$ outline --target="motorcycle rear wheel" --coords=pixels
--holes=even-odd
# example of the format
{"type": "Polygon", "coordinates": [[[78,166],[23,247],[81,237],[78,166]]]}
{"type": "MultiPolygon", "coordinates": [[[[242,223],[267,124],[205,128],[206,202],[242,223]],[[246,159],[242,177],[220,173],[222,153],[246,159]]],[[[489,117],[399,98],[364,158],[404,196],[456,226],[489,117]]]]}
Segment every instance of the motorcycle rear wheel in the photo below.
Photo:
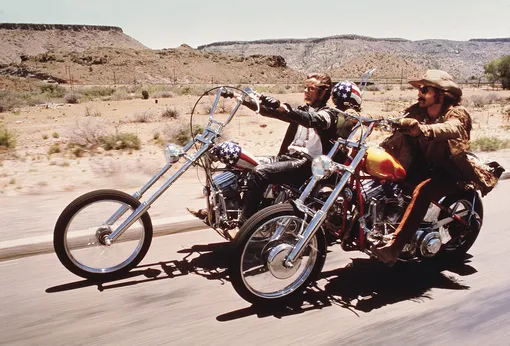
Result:
{"type": "MultiPolygon", "coordinates": [[[[473,245],[479,235],[483,221],[483,205],[479,196],[476,192],[470,191],[463,191],[447,197],[440,203],[448,208],[457,207],[455,214],[460,213],[465,210],[470,210],[472,207],[474,194],[476,194],[475,199],[475,206],[474,210],[475,214],[473,215],[467,228],[458,222],[454,221],[448,224],[447,228],[452,238],[449,242],[443,245],[441,251],[442,255],[454,257],[456,258],[464,256],[473,245]]],[[[446,218],[449,214],[443,211],[439,214],[439,219],[446,218]]],[[[461,217],[466,221],[467,221],[467,217],[461,217]]]]}
{"type": "Polygon", "coordinates": [[[230,279],[235,290],[245,300],[253,304],[271,303],[276,304],[288,302],[300,295],[309,284],[317,279],[324,265],[326,256],[326,243],[324,233],[319,230],[314,236],[300,258],[296,262],[293,268],[285,268],[282,263],[292,247],[297,241],[295,234],[301,225],[307,226],[301,216],[297,215],[290,204],[279,204],[265,208],[254,215],[244,224],[234,240],[234,250],[229,265],[230,279]],[[271,240],[278,223],[288,221],[282,236],[277,240],[271,240]]]}
{"type": "Polygon", "coordinates": [[[146,254],[152,241],[153,229],[149,213],[145,213],[114,242],[108,246],[104,243],[104,237],[114,231],[140,204],[137,199],[121,191],[104,189],[90,192],[79,197],[70,203],[63,211],[59,217],[55,226],[53,242],[55,251],[61,263],[71,272],[81,277],[92,280],[103,279],[109,279],[123,275],[139,264],[146,254]],[[106,221],[122,206],[127,206],[128,210],[112,225],[106,225],[106,221]]]}

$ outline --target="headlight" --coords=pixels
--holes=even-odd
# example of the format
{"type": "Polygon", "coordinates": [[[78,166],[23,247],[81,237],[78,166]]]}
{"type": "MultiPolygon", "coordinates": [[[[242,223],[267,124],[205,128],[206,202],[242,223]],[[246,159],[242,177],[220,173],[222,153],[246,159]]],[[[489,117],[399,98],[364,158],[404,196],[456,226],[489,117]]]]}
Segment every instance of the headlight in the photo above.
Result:
{"type": "Polygon", "coordinates": [[[181,146],[174,144],[167,144],[165,148],[165,157],[168,163],[173,163],[177,162],[184,153],[183,149],[181,146]]]}
{"type": "Polygon", "coordinates": [[[331,159],[324,155],[315,158],[312,162],[312,163],[311,167],[313,176],[319,179],[325,178],[331,174],[334,167],[333,162],[331,159]]]}

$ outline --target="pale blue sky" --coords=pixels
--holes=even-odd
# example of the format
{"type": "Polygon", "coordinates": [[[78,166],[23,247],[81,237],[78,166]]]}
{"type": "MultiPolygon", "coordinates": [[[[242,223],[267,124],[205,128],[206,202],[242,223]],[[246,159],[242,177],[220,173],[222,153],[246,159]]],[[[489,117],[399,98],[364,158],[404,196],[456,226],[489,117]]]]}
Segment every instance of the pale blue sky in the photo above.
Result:
{"type": "Polygon", "coordinates": [[[260,0],[256,1],[224,0],[74,0],[0,0],[0,22],[16,23],[80,24],[119,26],[124,32],[150,48],[156,49],[177,47],[184,42],[193,47],[218,41],[322,37],[334,35],[353,34],[382,38],[395,37],[416,40],[431,38],[440,38],[454,40],[465,40],[476,38],[510,37],[510,0],[504,0],[426,0],[420,1],[398,0],[307,0],[260,0]]]}

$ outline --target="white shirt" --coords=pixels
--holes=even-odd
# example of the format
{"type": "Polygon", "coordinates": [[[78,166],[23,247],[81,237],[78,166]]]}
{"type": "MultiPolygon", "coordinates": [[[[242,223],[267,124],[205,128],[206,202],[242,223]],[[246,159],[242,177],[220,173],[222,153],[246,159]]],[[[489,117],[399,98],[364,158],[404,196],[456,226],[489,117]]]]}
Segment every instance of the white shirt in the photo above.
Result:
{"type": "Polygon", "coordinates": [[[296,134],[292,143],[288,148],[289,152],[296,151],[304,152],[314,158],[322,155],[322,143],[320,138],[316,130],[312,128],[306,128],[300,125],[299,124],[296,134]]]}

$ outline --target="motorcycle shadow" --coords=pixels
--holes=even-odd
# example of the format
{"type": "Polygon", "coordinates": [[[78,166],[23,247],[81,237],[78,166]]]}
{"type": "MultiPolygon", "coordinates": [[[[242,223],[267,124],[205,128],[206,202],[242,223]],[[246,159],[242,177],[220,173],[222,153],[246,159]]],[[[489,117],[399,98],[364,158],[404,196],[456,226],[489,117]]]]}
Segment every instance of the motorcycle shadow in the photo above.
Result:
{"type": "Polygon", "coordinates": [[[189,248],[177,251],[177,253],[186,254],[182,259],[140,265],[125,275],[98,280],[82,280],[55,286],[46,289],[45,293],[53,293],[66,291],[95,286],[101,291],[167,279],[171,279],[190,274],[196,274],[211,280],[219,280],[223,282],[228,281],[228,259],[230,256],[231,246],[231,242],[222,242],[200,245],[195,245],[189,248]]]}
{"type": "Polygon", "coordinates": [[[319,279],[319,285],[323,280],[327,280],[323,289],[317,286],[307,289],[300,298],[282,305],[267,304],[263,306],[253,305],[249,307],[219,315],[216,320],[223,322],[254,315],[262,318],[272,316],[278,318],[302,313],[335,305],[345,308],[359,316],[358,312],[369,312],[384,306],[407,300],[419,302],[428,299],[434,299],[428,292],[434,288],[457,290],[466,290],[470,287],[459,282],[458,278],[443,272],[447,271],[462,276],[470,275],[478,271],[468,264],[472,256],[468,255],[463,260],[451,261],[438,260],[400,262],[391,268],[373,259],[354,259],[345,267],[328,271],[324,271],[319,279]]]}

